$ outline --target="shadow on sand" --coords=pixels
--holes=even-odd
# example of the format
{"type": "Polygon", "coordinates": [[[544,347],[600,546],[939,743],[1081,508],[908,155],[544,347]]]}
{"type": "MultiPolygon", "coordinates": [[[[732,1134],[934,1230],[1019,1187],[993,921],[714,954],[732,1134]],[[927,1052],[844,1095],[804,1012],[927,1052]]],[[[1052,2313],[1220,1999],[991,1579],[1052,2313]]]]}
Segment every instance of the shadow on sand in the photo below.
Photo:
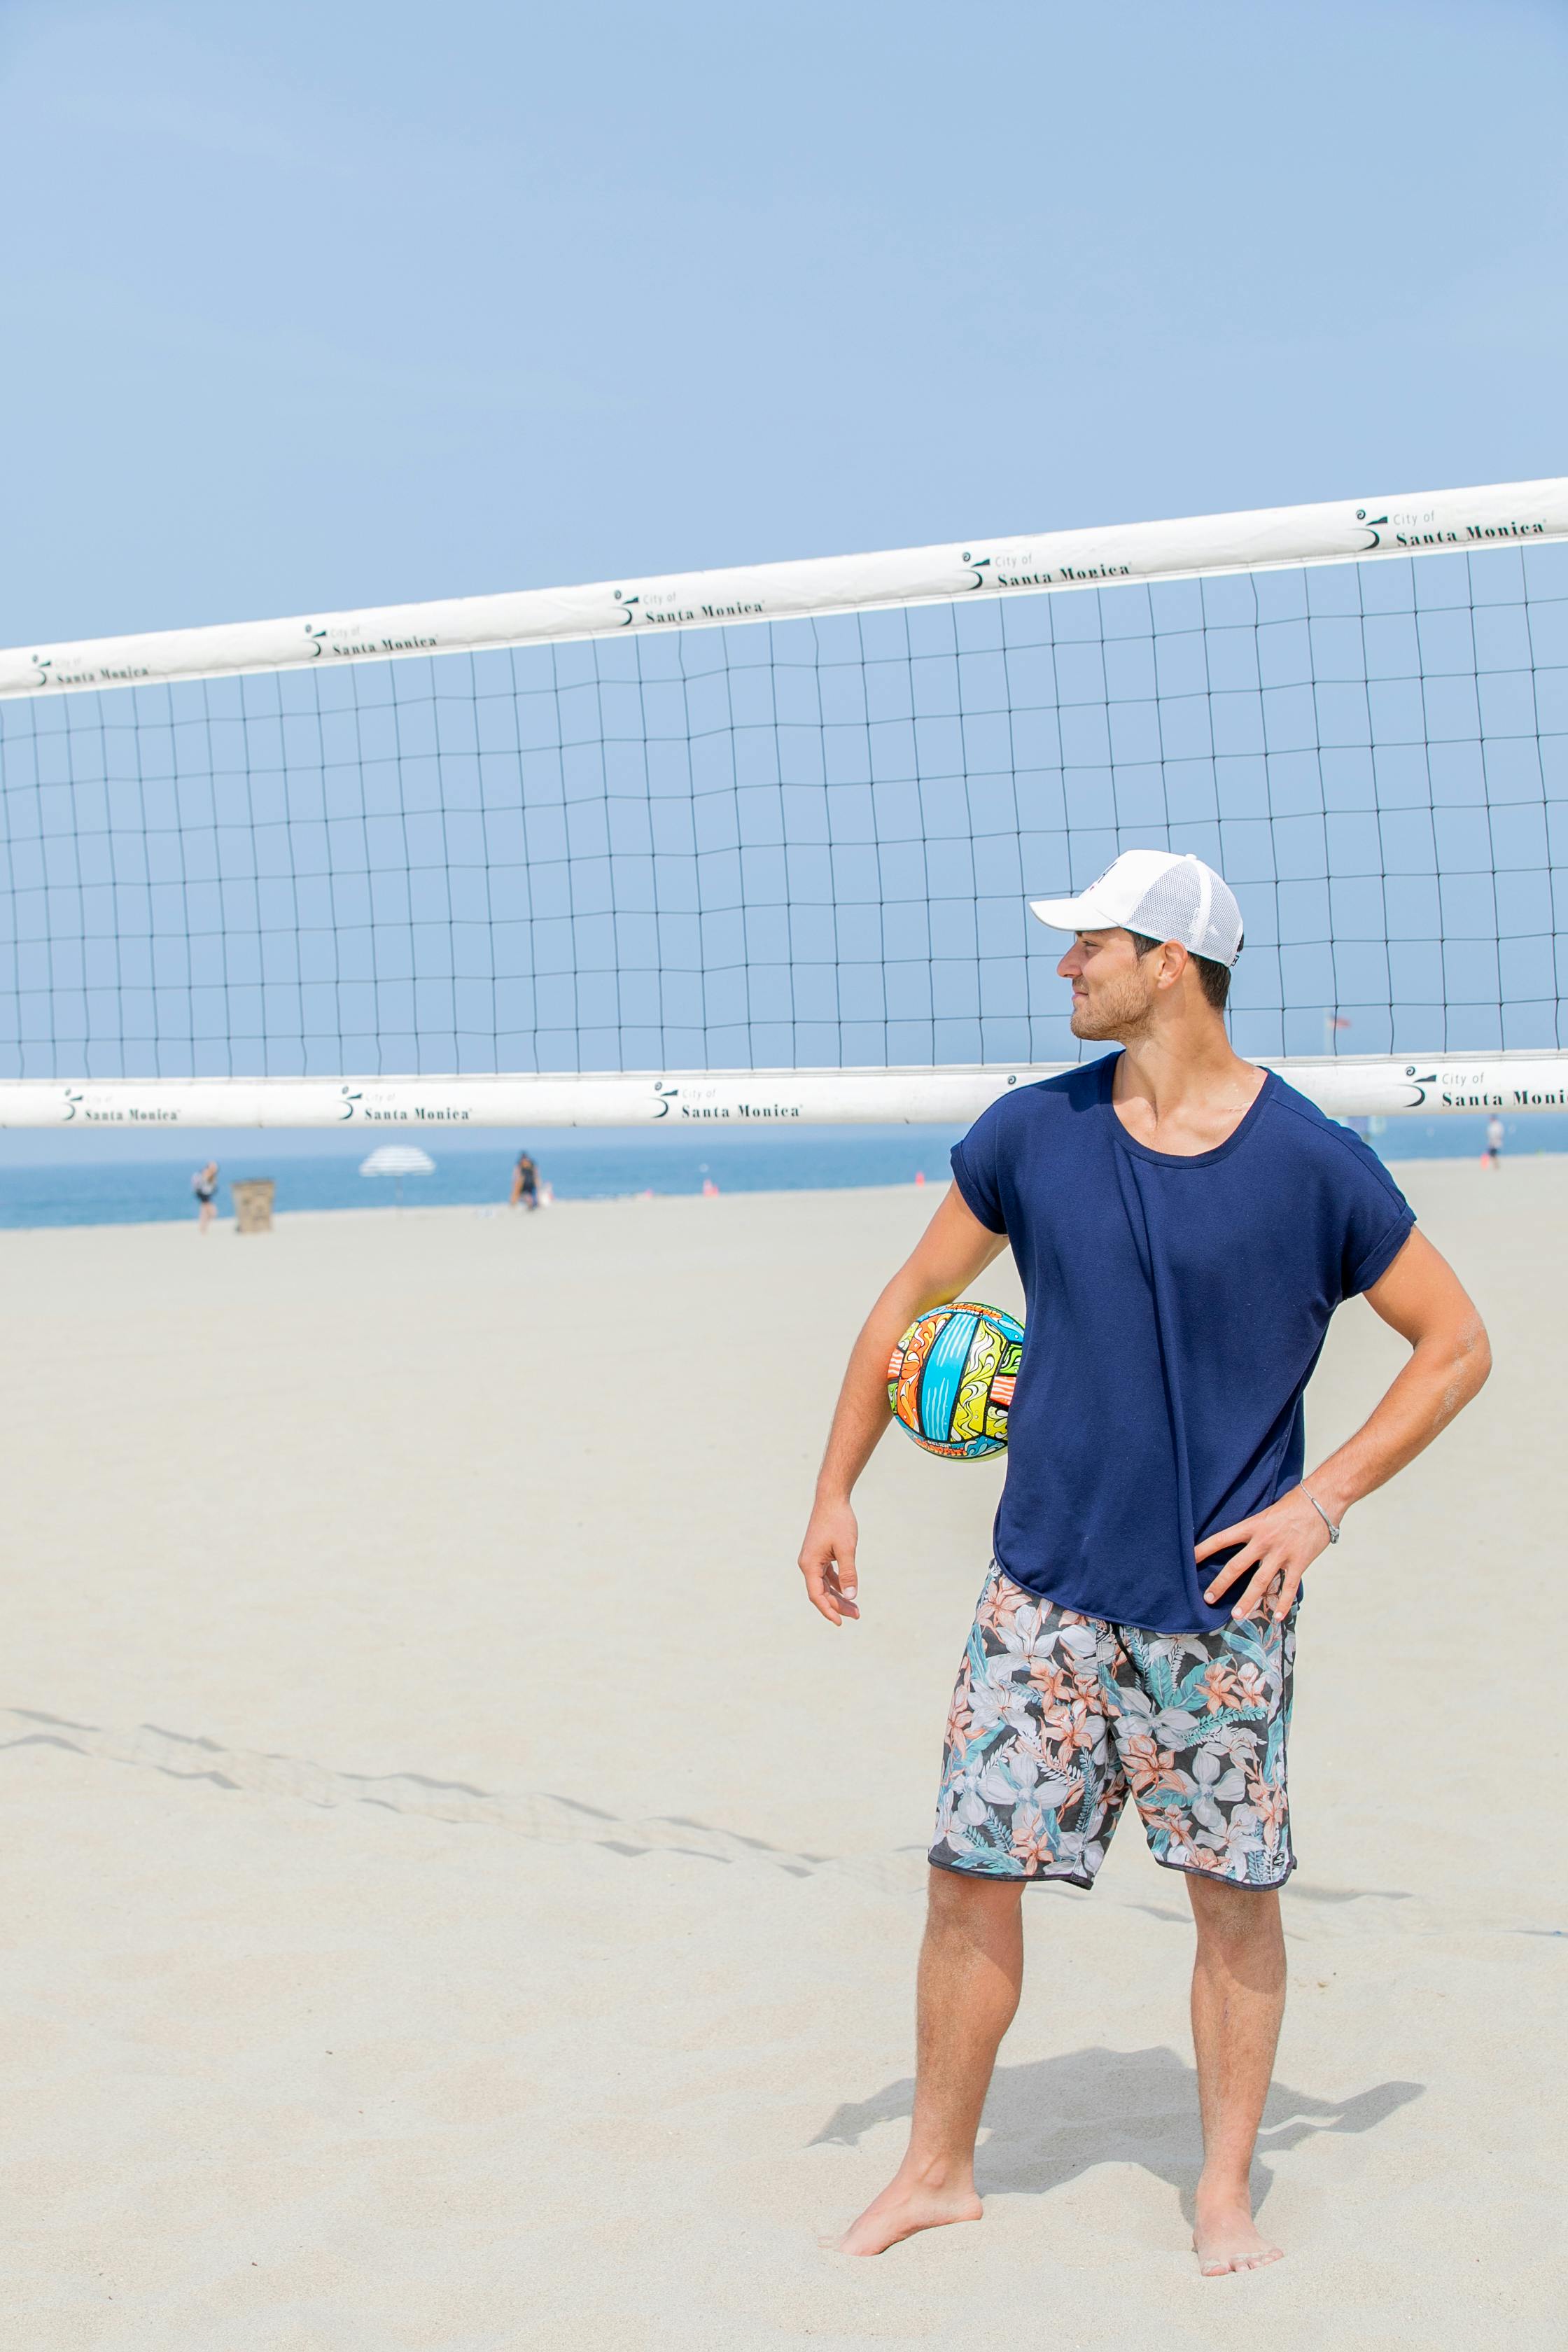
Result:
{"type": "MultiPolygon", "coordinates": [[[[975,2180],[980,2192],[1047,2195],[1101,2163],[1136,2163],[1178,2192],[1189,2222],[1199,2165],[1196,2070],[1166,2046],[1128,2052],[1091,2047],[1053,2058],[997,2069],[985,2105],[975,2180]]],[[[1397,2080],[1377,2084],[1335,2103],[1276,2082],[1270,2094],[1258,2142],[1258,2157],[1296,2147],[1323,2133],[1362,2135],[1423,2094],[1425,2084],[1397,2080]]],[[[903,2078],[865,2101],[840,2105],[811,2143],[853,2146],[874,2126],[910,2117],[913,2078],[903,2078]]]]}

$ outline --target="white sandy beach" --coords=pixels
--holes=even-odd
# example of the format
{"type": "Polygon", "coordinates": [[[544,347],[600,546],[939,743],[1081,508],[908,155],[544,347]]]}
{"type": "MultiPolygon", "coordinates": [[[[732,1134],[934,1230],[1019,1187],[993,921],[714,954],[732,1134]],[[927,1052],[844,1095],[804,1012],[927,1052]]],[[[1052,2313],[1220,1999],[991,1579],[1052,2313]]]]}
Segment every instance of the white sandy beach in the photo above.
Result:
{"type": "MultiPolygon", "coordinates": [[[[1562,1451],[1568,1160],[1413,1164],[1401,1178],[1491,1322],[1499,1370],[1478,1405],[1415,1470],[1358,1511],[1305,1606],[1291,1770],[1300,1869],[1285,1897],[1293,1989],[1258,2173],[1287,2262],[1251,2277],[1201,2281],[1186,2244],[1198,2147],[1184,2006],[1190,1937],[1181,1885],[1152,1865],[1130,1819],[1096,1893],[1031,1893],[1030,1981],[986,2112],[984,2220],[858,2264],[823,2250],[895,2163],[910,2106],[912,1973],[944,1706],[983,1571],[998,1471],[932,1461],[891,1435],[863,1486],[863,1622],[837,1635],[805,1608],[793,1562],[826,1420],[855,1324],[938,1196],[934,1189],[567,1205],[531,1219],[459,1211],[286,1218],[268,1238],[168,1226],[1,1234],[7,1458],[1,2058],[5,2342],[18,2352],[721,2352],[877,2345],[1376,2352],[1561,2346],[1563,1981],[1562,1451]]],[[[1311,1397],[1310,1444],[1323,1451],[1370,1403],[1400,1350],[1362,1304],[1342,1313],[1311,1397]]],[[[981,1288],[1016,1302],[1005,1264],[981,1288]]]]}

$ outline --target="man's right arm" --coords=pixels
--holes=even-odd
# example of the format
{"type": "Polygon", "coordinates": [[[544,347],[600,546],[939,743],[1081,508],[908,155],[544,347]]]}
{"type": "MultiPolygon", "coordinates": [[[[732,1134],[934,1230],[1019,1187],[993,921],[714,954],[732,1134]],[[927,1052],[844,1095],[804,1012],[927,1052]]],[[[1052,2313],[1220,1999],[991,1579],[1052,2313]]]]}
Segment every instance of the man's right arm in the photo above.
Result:
{"type": "Polygon", "coordinates": [[[1006,1234],[994,1232],[974,1217],[955,1186],[950,1188],[916,1249],[880,1295],[856,1341],[842,1386],[816,1486],[815,1504],[798,1560],[811,1602],[833,1625],[856,1617],[858,1528],[850,1499],[854,1486],[890,1420],[887,1395],[888,1368],[893,1348],[909,1326],[931,1308],[955,1300],[1007,1246],[1006,1234]]]}

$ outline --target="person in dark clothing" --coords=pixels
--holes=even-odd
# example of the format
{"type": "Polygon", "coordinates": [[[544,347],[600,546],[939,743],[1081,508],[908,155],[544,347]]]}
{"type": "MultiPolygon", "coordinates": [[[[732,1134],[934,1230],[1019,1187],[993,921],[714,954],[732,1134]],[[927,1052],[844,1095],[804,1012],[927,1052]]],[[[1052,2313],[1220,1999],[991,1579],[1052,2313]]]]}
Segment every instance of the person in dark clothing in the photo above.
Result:
{"type": "Polygon", "coordinates": [[[204,1235],[215,1219],[219,1171],[217,1163],[210,1161],[192,1177],[192,1190],[198,1205],[198,1229],[204,1235]]]}
{"type": "MultiPolygon", "coordinates": [[[[1248,2178],[1285,2000],[1279,1889],[1293,1865],[1285,1754],[1302,1571],[1338,1539],[1344,1512],[1417,1456],[1481,1386],[1491,1360],[1481,1318],[1374,1154],[1282,1079],[1233,1052],[1223,1012],[1242,936],[1241,909],[1221,877],[1193,856],[1127,851],[1079,898],[1035,903],[1038,918],[1074,937],[1057,969],[1072,984],[1072,1032],[1122,1051],[998,1097],[953,1151],[953,1188],[865,1324],[847,1368],[799,1559],[810,1601],[835,1627],[858,1617],[854,1486],[887,1426],[889,1354],[915,1318],[958,1298],[1010,1246],[1028,1304],[1024,1352],[1009,1417],[1008,1467],[988,1566],[950,1718],[930,1871],[911,2137],[900,2171],[841,2241],[844,2252],[870,2256],[922,2229],[981,2218],[972,2160],[986,2086],[1022,1987],[1024,1887],[1092,1885],[1119,1819],[1136,1812],[1156,1863],[1184,1875],[1197,1933],[1192,2004],[1204,2148],[1193,2242],[1204,2276],[1248,2271],[1279,2259],[1253,2222],[1248,2178]],[[1410,1357],[1361,1431],[1308,1471],[1301,1397],[1340,1301],[1358,1294],[1410,1346],[1410,1357]]],[[[1389,1805],[1383,1743],[1371,1715],[1361,1799],[1368,1811],[1389,1805]]],[[[1388,1671],[1386,1617],[1364,1612],[1359,1635],[1370,1669],[1388,1671]]]]}
{"type": "Polygon", "coordinates": [[[515,1165],[509,1205],[515,1207],[521,1205],[533,1212],[539,1207],[539,1180],[537,1165],[525,1149],[519,1156],[515,1165]]]}

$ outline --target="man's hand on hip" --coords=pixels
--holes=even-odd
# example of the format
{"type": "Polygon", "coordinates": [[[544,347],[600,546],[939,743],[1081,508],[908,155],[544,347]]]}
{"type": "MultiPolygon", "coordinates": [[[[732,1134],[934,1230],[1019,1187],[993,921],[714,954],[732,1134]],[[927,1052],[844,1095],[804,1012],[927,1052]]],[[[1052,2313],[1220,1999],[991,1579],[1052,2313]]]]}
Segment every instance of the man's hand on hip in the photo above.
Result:
{"type": "MultiPolygon", "coordinates": [[[[1310,1491],[1338,1527],[1347,1507],[1380,1486],[1421,1453],[1484,1383],[1491,1366],[1490,1349],[1480,1317],[1447,1263],[1419,1232],[1412,1232],[1384,1274],[1364,1295],[1375,1314],[1411,1345],[1412,1354],[1363,1428],[1310,1474],[1310,1491]]],[[[1264,1510],[1208,1538],[1194,1549],[1198,1566],[1238,1543],[1244,1549],[1209,1580],[1205,1597],[1215,1602],[1252,1571],[1232,1615],[1249,1619],[1273,1590],[1273,1615],[1282,1620],[1294,1601],[1303,1571],[1329,1543],[1329,1530],[1302,1485],[1264,1510]]]]}
{"type": "Polygon", "coordinates": [[[1232,1608],[1233,1619],[1247,1621],[1271,1601],[1274,1619],[1283,1621],[1295,1601],[1304,1570],[1330,1545],[1328,1528],[1300,1486],[1262,1511],[1214,1534],[1195,1548],[1194,1559],[1200,1569],[1215,1554],[1239,1545],[1243,1548],[1215,1575],[1205,1590],[1209,1602],[1217,1603],[1245,1576],[1248,1580],[1232,1608]]]}

